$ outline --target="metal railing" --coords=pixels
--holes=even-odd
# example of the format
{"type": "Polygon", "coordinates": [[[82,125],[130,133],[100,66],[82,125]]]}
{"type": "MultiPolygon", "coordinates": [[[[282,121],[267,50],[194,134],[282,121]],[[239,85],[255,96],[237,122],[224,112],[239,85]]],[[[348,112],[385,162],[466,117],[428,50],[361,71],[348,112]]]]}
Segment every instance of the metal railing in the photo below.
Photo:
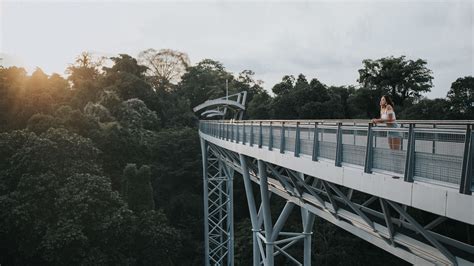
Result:
{"type": "Polygon", "coordinates": [[[379,125],[375,126],[365,120],[303,120],[299,121],[289,120],[273,121],[266,120],[262,121],[200,121],[200,131],[205,134],[228,141],[269,150],[277,150],[281,153],[293,153],[295,157],[304,156],[309,156],[313,161],[324,160],[334,161],[335,165],[339,167],[346,164],[362,167],[366,173],[379,172],[385,172],[402,178],[407,182],[420,181],[458,187],[461,193],[471,195],[474,188],[474,143],[473,121],[396,121],[401,127],[393,128],[379,125]]]}

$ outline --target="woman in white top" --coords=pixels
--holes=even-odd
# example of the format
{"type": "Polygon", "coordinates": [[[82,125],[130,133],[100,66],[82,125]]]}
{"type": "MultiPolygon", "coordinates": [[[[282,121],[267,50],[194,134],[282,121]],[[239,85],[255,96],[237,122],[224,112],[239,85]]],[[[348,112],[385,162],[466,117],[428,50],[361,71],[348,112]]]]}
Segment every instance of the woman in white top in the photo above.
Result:
{"type": "MultiPolygon", "coordinates": [[[[396,128],[400,127],[396,122],[396,118],[395,113],[393,108],[394,104],[388,95],[381,96],[380,104],[381,110],[380,109],[381,118],[377,119],[376,118],[372,119],[372,123],[376,124],[379,123],[386,123],[387,127],[396,128]]],[[[400,150],[401,137],[400,132],[392,131],[388,131],[388,142],[391,149],[396,150],[400,150]]]]}

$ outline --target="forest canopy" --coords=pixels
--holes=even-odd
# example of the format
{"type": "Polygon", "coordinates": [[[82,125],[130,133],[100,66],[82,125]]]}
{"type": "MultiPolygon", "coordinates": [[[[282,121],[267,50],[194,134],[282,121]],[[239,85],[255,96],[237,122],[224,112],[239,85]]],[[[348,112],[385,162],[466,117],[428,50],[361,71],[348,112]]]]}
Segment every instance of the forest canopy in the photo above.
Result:
{"type": "MultiPolygon", "coordinates": [[[[339,87],[322,83],[315,73],[283,76],[280,82],[273,85],[269,93],[251,70],[232,73],[220,62],[208,58],[192,65],[186,53],[169,49],[160,50],[148,49],[135,58],[124,53],[104,60],[84,52],[65,70],[66,76],[55,73],[48,75],[39,68],[30,74],[22,67],[0,67],[0,265],[33,264],[201,265],[203,257],[203,218],[200,146],[197,129],[198,119],[191,108],[207,100],[224,96],[227,81],[229,94],[248,91],[245,119],[369,119],[379,116],[378,99],[383,95],[392,95],[398,119],[474,119],[474,77],[468,76],[454,80],[445,98],[429,99],[422,96],[431,90],[434,77],[425,60],[390,56],[378,59],[362,60],[357,83],[339,87]]],[[[392,256],[381,251],[371,251],[367,256],[334,251],[367,244],[355,237],[342,233],[332,225],[319,221],[315,230],[321,230],[314,241],[330,236],[331,246],[316,245],[313,257],[315,264],[342,265],[348,261],[365,264],[368,256],[392,256]]],[[[252,248],[248,248],[250,227],[245,208],[235,208],[236,240],[242,247],[236,250],[236,263],[246,265],[252,248]]],[[[245,201],[243,188],[236,183],[236,200],[245,201]]]]}

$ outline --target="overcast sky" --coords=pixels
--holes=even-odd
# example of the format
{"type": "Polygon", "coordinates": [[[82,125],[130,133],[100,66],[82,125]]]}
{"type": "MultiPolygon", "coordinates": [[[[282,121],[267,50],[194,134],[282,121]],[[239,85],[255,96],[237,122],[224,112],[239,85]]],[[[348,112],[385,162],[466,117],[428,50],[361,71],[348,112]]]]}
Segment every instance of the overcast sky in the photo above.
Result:
{"type": "Polygon", "coordinates": [[[215,59],[223,63],[227,70],[236,73],[248,68],[256,72],[256,78],[264,81],[264,88],[269,89],[285,75],[304,73],[308,80],[315,77],[327,85],[357,85],[358,71],[363,59],[405,55],[411,59],[421,58],[427,60],[435,78],[433,91],[426,95],[430,98],[444,97],[454,79],[474,74],[474,1],[278,1],[242,1],[171,2],[161,1],[123,1],[118,3],[109,1],[0,1],[1,31],[0,56],[4,65],[20,65],[32,70],[37,66],[49,74],[53,72],[63,73],[68,64],[73,62],[75,57],[84,50],[109,57],[123,52],[136,57],[139,52],[148,48],[168,48],[186,52],[194,64],[205,58],[215,59]]]}

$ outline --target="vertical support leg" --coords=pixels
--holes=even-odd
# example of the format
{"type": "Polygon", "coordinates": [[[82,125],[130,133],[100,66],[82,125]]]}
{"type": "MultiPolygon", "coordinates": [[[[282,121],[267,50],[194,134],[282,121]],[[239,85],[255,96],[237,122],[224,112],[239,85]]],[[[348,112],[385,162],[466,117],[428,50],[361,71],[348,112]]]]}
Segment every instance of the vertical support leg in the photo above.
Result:
{"type": "Polygon", "coordinates": [[[257,241],[257,234],[260,230],[260,227],[258,223],[258,218],[253,191],[248,168],[246,158],[244,155],[241,154],[239,155],[242,169],[242,172],[247,199],[250,216],[251,220],[252,228],[253,250],[253,266],[260,265],[260,254],[258,245],[257,241]]]}
{"type": "Polygon", "coordinates": [[[226,165],[222,166],[226,176],[226,189],[227,199],[226,210],[227,216],[226,220],[227,222],[226,231],[228,235],[227,238],[228,242],[227,243],[227,265],[231,266],[234,265],[234,228],[233,223],[234,219],[233,210],[233,182],[234,170],[226,165]]]}
{"type": "Polygon", "coordinates": [[[209,214],[208,209],[209,211],[208,192],[208,155],[208,144],[205,140],[201,138],[200,140],[201,144],[203,173],[203,187],[204,209],[204,248],[205,264],[206,266],[210,265],[209,258],[209,227],[208,220],[209,214]]]}
{"type": "Polygon", "coordinates": [[[264,227],[265,231],[266,248],[265,265],[268,266],[273,266],[274,262],[273,251],[274,251],[273,244],[271,240],[272,232],[272,222],[271,217],[269,197],[268,182],[265,162],[258,160],[258,173],[260,181],[260,188],[262,204],[263,212],[264,227]]]}
{"type": "Polygon", "coordinates": [[[307,266],[311,265],[311,250],[312,230],[315,219],[315,215],[307,210],[308,209],[301,208],[302,219],[303,225],[303,234],[305,235],[304,240],[304,265],[307,266]]]}

